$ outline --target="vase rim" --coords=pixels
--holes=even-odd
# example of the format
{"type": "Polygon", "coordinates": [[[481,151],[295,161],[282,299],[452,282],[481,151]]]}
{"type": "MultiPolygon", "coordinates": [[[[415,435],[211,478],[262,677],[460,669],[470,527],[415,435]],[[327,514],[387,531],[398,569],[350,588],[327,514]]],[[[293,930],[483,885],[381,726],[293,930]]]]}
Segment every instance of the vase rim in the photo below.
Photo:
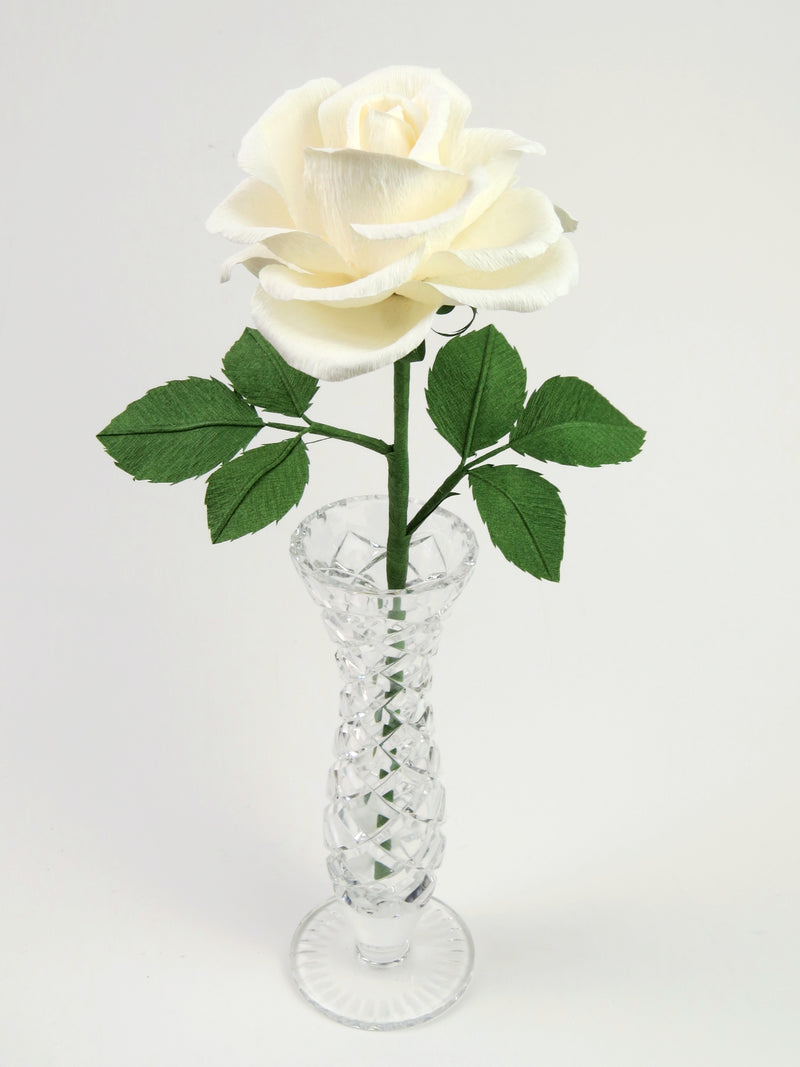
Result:
{"type": "MultiPolygon", "coordinates": [[[[464,550],[459,561],[444,574],[429,579],[424,578],[401,589],[392,589],[372,584],[354,587],[351,579],[328,573],[320,574],[306,553],[304,531],[316,520],[320,520],[335,509],[344,509],[350,506],[378,501],[388,505],[388,496],[384,494],[366,494],[347,497],[326,504],[307,515],[292,532],[290,540],[290,553],[297,567],[303,571],[315,573],[328,585],[357,592],[361,595],[384,598],[394,595],[410,596],[427,594],[434,590],[465,581],[475,565],[478,553],[477,539],[471,526],[454,513],[440,506],[422,523],[412,537],[412,541],[418,534],[426,532],[427,525],[438,517],[450,523],[463,538],[464,550]]],[[[421,506],[421,502],[410,500],[410,504],[421,506]]]]}

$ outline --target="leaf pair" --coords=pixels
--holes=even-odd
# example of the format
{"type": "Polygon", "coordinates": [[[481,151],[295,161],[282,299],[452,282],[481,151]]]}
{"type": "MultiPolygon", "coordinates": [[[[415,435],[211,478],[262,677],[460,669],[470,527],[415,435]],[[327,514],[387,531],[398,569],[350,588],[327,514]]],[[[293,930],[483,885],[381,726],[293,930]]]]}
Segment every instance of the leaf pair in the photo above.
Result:
{"type": "Polygon", "coordinates": [[[645,434],[586,382],[576,377],[555,377],[548,380],[525,401],[526,372],[518,351],[491,325],[449,342],[441,348],[430,371],[426,393],[429,413],[439,433],[466,459],[510,436],[510,446],[520,454],[569,465],[596,466],[631,460],[641,449],[645,434]]]}
{"type": "Polygon", "coordinates": [[[587,383],[576,377],[555,377],[548,380],[525,401],[526,371],[518,353],[492,325],[449,342],[440,349],[430,373],[426,392],[429,413],[438,431],[461,455],[461,468],[467,471],[473,496],[494,544],[517,566],[536,577],[557,580],[563,551],[565,512],[556,487],[538,474],[512,465],[496,466],[468,458],[508,437],[508,446],[521,455],[571,465],[594,466],[631,460],[641,449],[645,434],[587,383]]]}
{"type": "Polygon", "coordinates": [[[308,480],[308,452],[300,434],[284,442],[264,445],[233,459],[265,425],[253,405],[280,414],[302,418],[318,388],[317,380],[288,366],[279,354],[257,331],[248,328],[224,357],[223,367],[234,389],[215,379],[188,378],[153,389],[130,405],[97,436],[119,467],[138,478],[156,482],[174,483],[216,470],[209,478],[206,499],[212,542],[231,540],[278,520],[300,500],[308,480]]]}

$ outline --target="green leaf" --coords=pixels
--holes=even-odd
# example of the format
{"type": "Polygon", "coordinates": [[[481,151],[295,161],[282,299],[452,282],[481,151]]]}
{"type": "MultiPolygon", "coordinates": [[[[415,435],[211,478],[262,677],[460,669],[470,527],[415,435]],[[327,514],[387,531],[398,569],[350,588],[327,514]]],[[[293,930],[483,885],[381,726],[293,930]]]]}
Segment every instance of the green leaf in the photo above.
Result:
{"type": "Polygon", "coordinates": [[[192,377],[152,389],[109,423],[97,436],[118,466],[136,478],[157,482],[174,483],[203,474],[226,461],[247,445],[264,424],[252,407],[219,380],[192,377]]]}
{"type": "Polygon", "coordinates": [[[301,435],[286,441],[268,444],[246,452],[241,456],[224,465],[209,478],[205,498],[212,542],[228,541],[256,531],[281,518],[301,500],[309,475],[308,452],[301,435]]]}
{"type": "Polygon", "coordinates": [[[479,450],[494,444],[512,429],[524,406],[526,386],[526,372],[518,353],[494,326],[490,325],[482,329],[454,338],[440,349],[429,374],[426,395],[429,413],[438,431],[465,459],[479,450]]]}
{"type": "Polygon", "coordinates": [[[268,411],[301,418],[309,406],[318,388],[318,380],[288,365],[275,348],[255,329],[248,327],[223,358],[224,372],[238,392],[252,403],[268,411]]]}
{"type": "Polygon", "coordinates": [[[593,467],[630,460],[640,451],[646,434],[615,408],[590,385],[577,377],[556,377],[548,380],[532,394],[509,442],[517,453],[563,464],[593,467]]]}
{"type": "Polygon", "coordinates": [[[537,578],[558,581],[565,531],[565,510],[556,487],[535,472],[510,465],[495,466],[486,464],[474,468],[469,474],[469,483],[481,517],[487,527],[491,540],[509,561],[537,578]]]}

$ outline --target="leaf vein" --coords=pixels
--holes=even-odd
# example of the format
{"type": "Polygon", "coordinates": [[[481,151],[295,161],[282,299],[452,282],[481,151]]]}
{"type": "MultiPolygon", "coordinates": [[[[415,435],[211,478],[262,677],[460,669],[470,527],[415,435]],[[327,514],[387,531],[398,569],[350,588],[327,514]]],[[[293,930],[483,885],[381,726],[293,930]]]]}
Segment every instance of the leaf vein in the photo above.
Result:
{"type": "Polygon", "coordinates": [[[491,360],[490,347],[491,342],[488,338],[482,356],[481,366],[472,405],[462,456],[464,460],[470,455],[481,402],[488,374],[489,366],[491,360]]]}
{"type": "Polygon", "coordinates": [[[220,537],[247,496],[264,477],[286,460],[297,445],[302,440],[299,436],[286,443],[287,447],[265,468],[260,469],[256,475],[246,484],[232,505],[223,523],[219,526],[216,539],[220,541],[220,537]]]}
{"type": "MultiPolygon", "coordinates": [[[[516,502],[501,486],[487,479],[483,479],[484,483],[505,497],[519,516],[529,535],[532,543],[542,562],[543,566],[548,578],[552,579],[552,575],[546,559],[539,545],[538,541],[525,516],[516,502]]],[[[476,476],[481,477],[476,472],[472,472],[472,477],[476,476]]]]}
{"type": "Polygon", "coordinates": [[[143,436],[155,434],[188,432],[196,429],[215,428],[247,428],[264,427],[264,423],[259,419],[254,422],[207,422],[177,426],[161,426],[119,431],[102,432],[97,435],[99,439],[114,437],[143,436]]]}

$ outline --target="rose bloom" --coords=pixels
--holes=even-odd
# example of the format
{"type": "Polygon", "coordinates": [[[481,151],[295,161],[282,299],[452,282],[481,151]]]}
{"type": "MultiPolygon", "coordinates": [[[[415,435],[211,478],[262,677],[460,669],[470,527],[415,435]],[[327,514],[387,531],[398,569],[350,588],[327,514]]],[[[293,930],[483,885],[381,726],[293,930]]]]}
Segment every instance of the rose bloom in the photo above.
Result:
{"type": "Polygon", "coordinates": [[[244,137],[238,163],[249,176],[211,213],[207,228],[248,246],[224,264],[223,281],[236,263],[244,263],[259,279],[251,308],[256,326],[292,366],[318,378],[336,380],[364,373],[400,359],[421,343],[438,307],[461,304],[481,309],[534,311],[567,292],[577,279],[577,259],[555,207],[540,191],[516,186],[516,170],[522,154],[544,152],[541,146],[506,130],[465,127],[471,104],[465,95],[437,70],[395,66],[372,74],[344,88],[331,79],[314,80],[281,96],[244,137]]]}

